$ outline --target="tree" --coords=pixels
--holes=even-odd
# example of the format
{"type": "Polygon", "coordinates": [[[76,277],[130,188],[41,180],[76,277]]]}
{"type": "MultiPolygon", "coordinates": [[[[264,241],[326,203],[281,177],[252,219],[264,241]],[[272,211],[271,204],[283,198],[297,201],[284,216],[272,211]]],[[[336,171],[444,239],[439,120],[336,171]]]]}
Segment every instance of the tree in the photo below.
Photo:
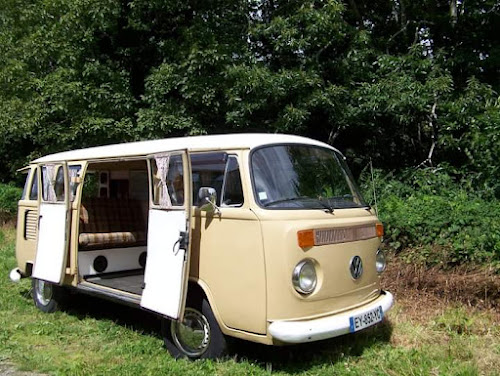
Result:
{"type": "Polygon", "coordinates": [[[409,166],[451,164],[459,174],[473,174],[478,185],[492,187],[498,184],[497,158],[499,63],[499,6],[494,0],[442,0],[411,3],[406,0],[349,1],[345,4],[336,0],[190,0],[186,1],[140,0],[5,0],[0,5],[0,156],[10,163],[0,166],[0,179],[10,180],[15,170],[37,155],[61,150],[130,140],[209,133],[256,131],[303,134],[335,145],[352,157],[351,164],[358,173],[372,158],[376,166],[397,171],[409,166]],[[488,152],[482,152],[481,143],[488,143],[488,152]]]}

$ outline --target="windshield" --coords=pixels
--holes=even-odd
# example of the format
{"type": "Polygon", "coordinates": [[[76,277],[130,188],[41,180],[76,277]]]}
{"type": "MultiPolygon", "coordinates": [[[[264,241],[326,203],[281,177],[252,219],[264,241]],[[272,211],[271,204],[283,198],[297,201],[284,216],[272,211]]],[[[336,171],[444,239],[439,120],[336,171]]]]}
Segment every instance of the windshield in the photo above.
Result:
{"type": "Polygon", "coordinates": [[[253,175],[253,182],[257,203],[267,208],[308,209],[322,209],[330,211],[342,208],[358,208],[367,206],[363,200],[341,155],[333,150],[309,145],[282,145],[265,147],[258,149],[252,154],[251,163],[253,175]]]}

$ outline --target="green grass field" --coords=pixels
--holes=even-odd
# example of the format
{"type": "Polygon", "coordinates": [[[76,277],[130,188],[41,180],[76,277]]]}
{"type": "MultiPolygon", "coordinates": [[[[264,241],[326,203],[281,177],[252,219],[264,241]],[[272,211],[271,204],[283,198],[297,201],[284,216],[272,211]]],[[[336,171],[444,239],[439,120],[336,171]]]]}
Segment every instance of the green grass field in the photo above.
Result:
{"type": "Polygon", "coordinates": [[[272,374],[285,375],[461,375],[500,374],[500,322],[495,314],[482,311],[474,311],[461,306],[446,307],[437,299],[420,300],[418,296],[398,297],[398,302],[383,324],[357,334],[312,344],[291,347],[273,348],[247,343],[237,343],[231,356],[221,361],[198,361],[174,360],[168,354],[159,335],[160,323],[154,316],[145,312],[84,296],[73,297],[71,308],[54,314],[45,314],[34,308],[30,293],[30,280],[23,280],[18,284],[12,284],[8,278],[8,271],[15,266],[14,249],[14,229],[5,228],[0,231],[0,364],[10,364],[20,370],[63,375],[160,375],[164,374],[223,375],[247,374],[258,375],[272,374]]]}

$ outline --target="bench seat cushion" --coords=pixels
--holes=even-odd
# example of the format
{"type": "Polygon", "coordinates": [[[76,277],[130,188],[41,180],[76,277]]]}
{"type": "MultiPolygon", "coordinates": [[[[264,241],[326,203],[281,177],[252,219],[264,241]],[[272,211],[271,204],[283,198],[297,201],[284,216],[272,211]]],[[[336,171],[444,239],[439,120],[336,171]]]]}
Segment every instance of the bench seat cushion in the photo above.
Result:
{"type": "Polygon", "coordinates": [[[123,231],[123,232],[92,233],[81,233],[79,236],[79,245],[85,249],[93,249],[106,246],[106,248],[117,247],[146,245],[146,234],[144,231],[132,232],[123,231]]]}
{"type": "Polygon", "coordinates": [[[83,202],[80,211],[80,225],[79,244],[81,250],[85,250],[101,248],[129,247],[146,245],[147,227],[144,212],[147,207],[143,206],[141,202],[136,200],[99,198],[92,198],[83,202]]]}

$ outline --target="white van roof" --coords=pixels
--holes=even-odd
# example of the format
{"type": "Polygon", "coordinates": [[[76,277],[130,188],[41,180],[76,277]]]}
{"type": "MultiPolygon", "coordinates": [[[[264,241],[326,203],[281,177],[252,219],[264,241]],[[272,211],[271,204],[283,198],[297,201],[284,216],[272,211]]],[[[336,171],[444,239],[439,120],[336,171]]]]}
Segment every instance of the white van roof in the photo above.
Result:
{"type": "Polygon", "coordinates": [[[124,143],[81,149],[51,154],[37,159],[32,162],[37,163],[44,163],[62,161],[78,161],[122,157],[128,157],[143,156],[158,153],[182,149],[187,149],[192,151],[215,150],[242,149],[252,149],[260,146],[272,144],[302,144],[315,145],[336,150],[329,145],[312,139],[293,135],[275,134],[234,134],[195,136],[124,143]]]}

